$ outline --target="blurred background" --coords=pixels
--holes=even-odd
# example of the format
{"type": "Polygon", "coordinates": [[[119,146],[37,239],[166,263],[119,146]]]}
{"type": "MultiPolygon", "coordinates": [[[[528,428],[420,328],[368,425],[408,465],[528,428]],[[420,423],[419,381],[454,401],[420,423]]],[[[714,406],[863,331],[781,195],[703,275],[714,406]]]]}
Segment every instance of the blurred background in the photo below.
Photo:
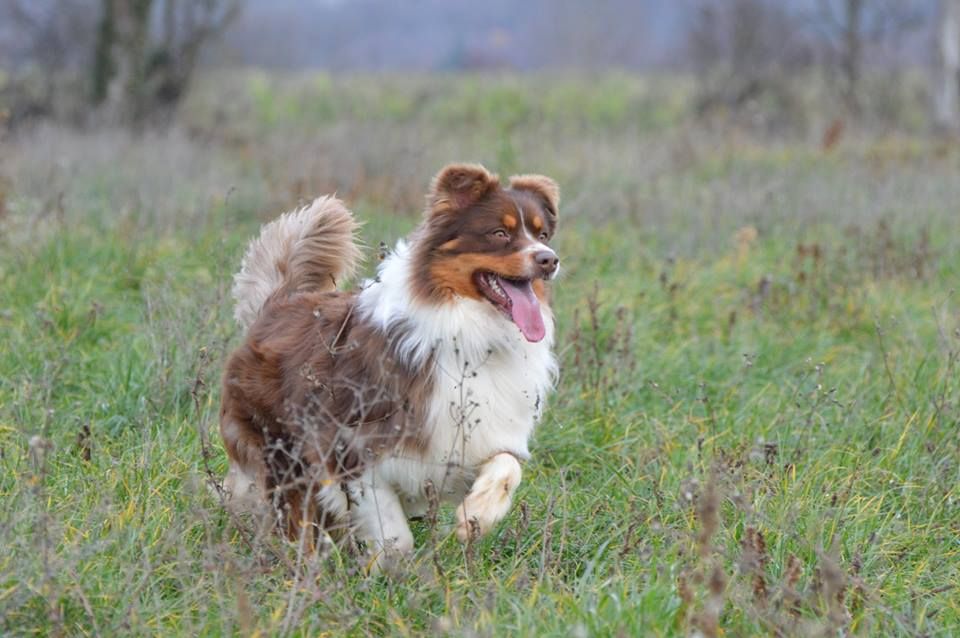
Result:
{"type": "Polygon", "coordinates": [[[0,561],[0,635],[82,635],[368,635],[505,635],[637,635],[661,626],[664,634],[717,636],[722,606],[729,635],[945,635],[960,624],[957,547],[960,500],[960,319],[954,291],[960,275],[960,0],[0,0],[0,544],[12,558],[0,561]],[[515,515],[474,559],[451,542],[420,555],[408,587],[369,583],[344,563],[303,578],[277,561],[290,550],[228,518],[211,491],[227,465],[217,435],[219,366],[238,339],[229,290],[245,244],[261,223],[320,194],[335,192],[357,213],[366,245],[390,244],[418,224],[431,175],[451,161],[480,161],[499,174],[544,173],[562,185],[561,222],[555,243],[565,268],[554,299],[562,377],[538,433],[515,515]]]}
{"type": "Polygon", "coordinates": [[[926,97],[940,125],[957,127],[957,8],[954,0],[603,0],[596,2],[557,0],[508,1],[422,0],[400,3],[378,0],[4,0],[0,5],[0,60],[3,68],[2,97],[8,127],[33,118],[54,117],[88,123],[91,109],[122,111],[113,115],[139,120],[176,107],[185,97],[197,71],[259,68],[285,74],[321,69],[333,73],[421,73],[622,72],[683,77],[696,81],[695,111],[701,114],[720,108],[739,110],[762,100],[786,111],[774,123],[779,128],[805,128],[801,83],[814,76],[824,87],[818,103],[833,108],[832,101],[886,126],[919,125],[920,114],[907,112],[926,97]]]}
{"type": "Polygon", "coordinates": [[[537,169],[557,175],[578,211],[588,204],[597,217],[635,216],[657,224],[674,216],[661,188],[704,160],[738,154],[751,147],[788,146],[800,154],[855,147],[886,158],[932,142],[943,153],[960,128],[960,15],[957,0],[612,0],[450,1],[315,0],[0,0],[0,138],[6,149],[0,168],[0,211],[14,205],[30,219],[68,208],[91,207],[89,184],[95,183],[114,209],[131,209],[173,223],[171,212],[203,215],[215,193],[236,192],[250,208],[275,210],[326,190],[406,213],[420,209],[423,186],[440,165],[454,159],[483,160],[502,172],[537,169]]]}
{"type": "Polygon", "coordinates": [[[323,70],[333,73],[427,73],[573,71],[594,73],[612,70],[696,79],[695,110],[700,114],[720,108],[739,110],[763,100],[784,111],[772,124],[780,128],[805,128],[801,83],[813,76],[824,85],[819,103],[833,107],[829,100],[887,126],[919,125],[920,113],[907,113],[926,97],[939,125],[957,127],[957,8],[954,0],[681,0],[667,3],[654,0],[534,0],[522,3],[499,0],[481,2],[429,0],[399,3],[379,0],[5,0],[0,5],[0,59],[3,69],[1,96],[8,127],[42,116],[89,123],[91,109],[122,111],[113,115],[139,120],[175,108],[186,95],[197,71],[258,68],[284,73],[323,70]]]}

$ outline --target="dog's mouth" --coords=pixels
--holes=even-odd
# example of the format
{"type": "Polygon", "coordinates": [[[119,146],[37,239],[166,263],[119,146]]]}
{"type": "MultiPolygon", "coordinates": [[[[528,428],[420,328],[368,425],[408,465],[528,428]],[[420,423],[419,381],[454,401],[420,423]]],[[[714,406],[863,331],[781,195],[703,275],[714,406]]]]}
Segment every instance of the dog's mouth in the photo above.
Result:
{"type": "Polygon", "coordinates": [[[515,323],[525,338],[531,342],[538,342],[545,337],[545,327],[538,299],[532,288],[532,280],[505,277],[488,271],[479,271],[474,274],[474,280],[478,289],[494,306],[515,323]]]}

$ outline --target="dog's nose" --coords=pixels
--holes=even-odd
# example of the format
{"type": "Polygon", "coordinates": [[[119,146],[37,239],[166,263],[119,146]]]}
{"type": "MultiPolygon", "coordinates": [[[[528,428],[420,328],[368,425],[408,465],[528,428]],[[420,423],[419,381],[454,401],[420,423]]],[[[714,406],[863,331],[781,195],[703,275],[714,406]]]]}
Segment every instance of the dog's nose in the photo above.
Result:
{"type": "Polygon", "coordinates": [[[554,273],[557,269],[559,262],[558,256],[551,250],[541,250],[534,254],[533,258],[535,262],[540,269],[544,276],[548,276],[554,273]]]}

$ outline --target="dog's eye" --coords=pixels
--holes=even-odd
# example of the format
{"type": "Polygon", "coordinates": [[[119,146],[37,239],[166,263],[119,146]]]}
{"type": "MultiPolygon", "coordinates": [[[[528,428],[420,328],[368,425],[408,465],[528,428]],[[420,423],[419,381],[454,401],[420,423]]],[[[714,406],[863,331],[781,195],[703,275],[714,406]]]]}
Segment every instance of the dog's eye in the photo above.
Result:
{"type": "Polygon", "coordinates": [[[506,230],[502,229],[497,229],[492,231],[491,235],[499,239],[505,239],[509,240],[509,235],[506,230]]]}
{"type": "Polygon", "coordinates": [[[544,242],[548,240],[549,236],[547,232],[541,232],[538,237],[539,240],[544,242]]]}

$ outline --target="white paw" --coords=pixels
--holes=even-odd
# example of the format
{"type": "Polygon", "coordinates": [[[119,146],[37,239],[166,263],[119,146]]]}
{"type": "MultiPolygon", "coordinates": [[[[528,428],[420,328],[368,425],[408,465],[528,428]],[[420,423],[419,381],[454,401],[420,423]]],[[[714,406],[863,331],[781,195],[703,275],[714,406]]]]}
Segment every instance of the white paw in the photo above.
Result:
{"type": "Polygon", "coordinates": [[[401,538],[396,537],[382,541],[367,540],[367,547],[365,568],[368,575],[375,575],[383,572],[392,573],[401,566],[413,554],[414,544],[412,534],[407,534],[401,538]]]}
{"type": "Polygon", "coordinates": [[[230,463],[227,473],[223,481],[222,488],[227,505],[231,510],[239,512],[256,510],[261,503],[261,496],[255,476],[245,471],[237,465],[230,463]]]}
{"type": "Polygon", "coordinates": [[[466,497],[457,510],[456,515],[457,522],[456,533],[459,540],[464,543],[486,534],[501,520],[507,515],[511,506],[513,494],[521,479],[521,469],[518,460],[511,454],[499,454],[486,464],[466,497]]]}

